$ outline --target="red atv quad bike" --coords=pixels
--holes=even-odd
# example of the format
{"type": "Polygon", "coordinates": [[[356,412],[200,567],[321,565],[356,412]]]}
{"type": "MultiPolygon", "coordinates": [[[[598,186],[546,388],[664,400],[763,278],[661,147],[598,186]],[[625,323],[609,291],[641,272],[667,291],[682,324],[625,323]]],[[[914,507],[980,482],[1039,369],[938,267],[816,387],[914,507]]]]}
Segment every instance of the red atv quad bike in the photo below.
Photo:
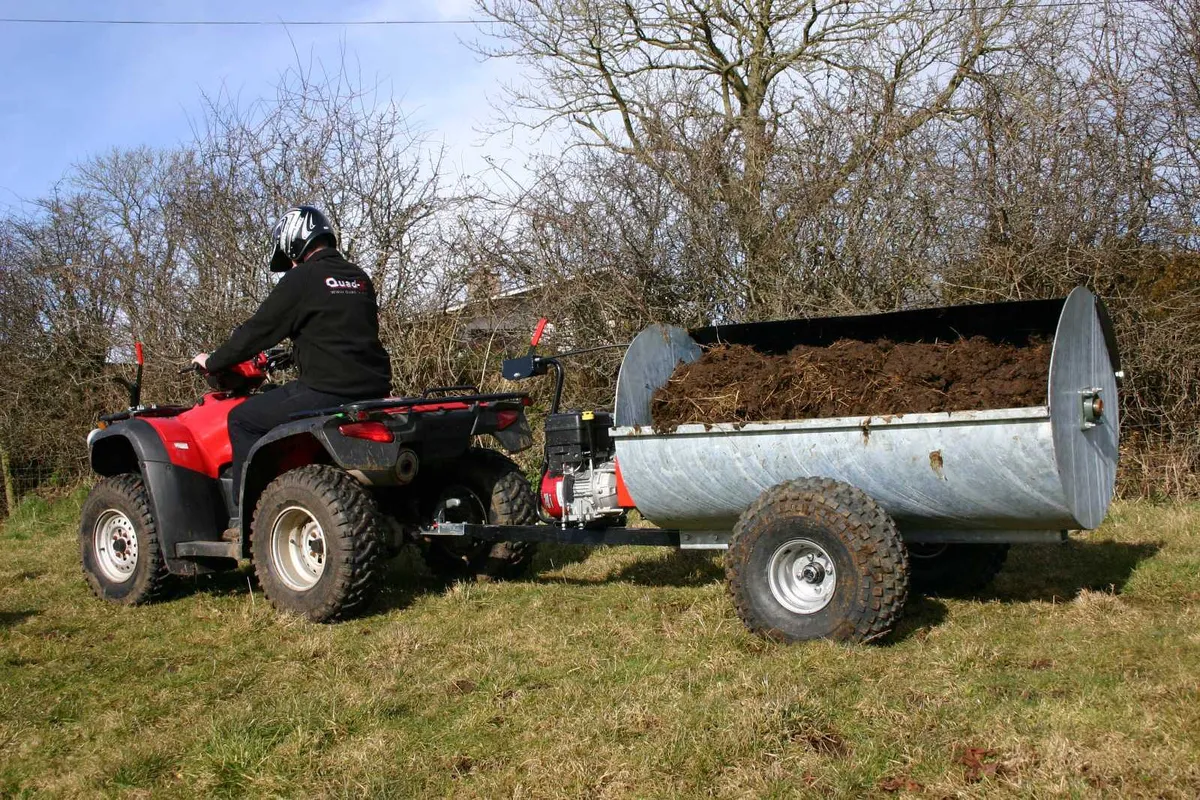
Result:
{"type": "Polygon", "coordinates": [[[476,436],[491,435],[511,454],[533,445],[525,410],[530,398],[522,393],[482,394],[472,386],[432,388],[420,396],[361,401],[300,416],[266,434],[250,452],[240,486],[232,486],[227,414],[252,393],[271,390],[267,375],[290,364],[290,352],[277,348],[225,371],[206,374],[211,390],[192,407],[141,405],[142,351],[137,345],[138,368],[128,410],[105,416],[87,438],[92,469],[101,477],[84,504],[79,535],[83,570],[94,592],[102,598],[129,606],[162,597],[174,576],[191,576],[233,569],[240,559],[250,558],[265,596],[278,609],[321,622],[346,617],[363,609],[372,598],[382,564],[407,541],[418,541],[432,570],[457,577],[485,573],[495,577],[513,576],[529,563],[531,544],[420,538],[417,532],[441,523],[532,524],[538,520],[536,497],[517,465],[497,451],[474,446],[476,436]]]}

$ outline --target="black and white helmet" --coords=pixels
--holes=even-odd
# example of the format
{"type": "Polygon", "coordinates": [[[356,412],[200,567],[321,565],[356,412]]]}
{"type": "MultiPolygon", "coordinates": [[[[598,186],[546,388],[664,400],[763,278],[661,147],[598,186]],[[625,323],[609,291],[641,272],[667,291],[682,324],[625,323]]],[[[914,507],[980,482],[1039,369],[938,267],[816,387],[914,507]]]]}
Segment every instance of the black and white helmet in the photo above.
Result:
{"type": "Polygon", "coordinates": [[[304,254],[317,239],[327,236],[332,247],[337,247],[337,236],[330,222],[322,212],[313,206],[301,205],[288,210],[275,225],[272,234],[272,249],[270,257],[270,271],[275,272],[284,272],[292,268],[293,262],[300,262],[304,254]]]}

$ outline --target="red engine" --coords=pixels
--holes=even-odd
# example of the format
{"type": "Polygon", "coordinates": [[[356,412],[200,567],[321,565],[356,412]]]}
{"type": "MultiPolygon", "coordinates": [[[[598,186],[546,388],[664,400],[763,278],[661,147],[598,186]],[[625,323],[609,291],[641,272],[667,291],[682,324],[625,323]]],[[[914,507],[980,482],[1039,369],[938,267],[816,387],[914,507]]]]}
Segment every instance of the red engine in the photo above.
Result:
{"type": "Polygon", "coordinates": [[[619,520],[634,504],[624,487],[614,455],[614,448],[609,432],[612,426],[611,414],[599,411],[574,411],[548,415],[546,422],[546,469],[540,484],[540,503],[548,516],[575,524],[589,524],[605,520],[619,520]]]}

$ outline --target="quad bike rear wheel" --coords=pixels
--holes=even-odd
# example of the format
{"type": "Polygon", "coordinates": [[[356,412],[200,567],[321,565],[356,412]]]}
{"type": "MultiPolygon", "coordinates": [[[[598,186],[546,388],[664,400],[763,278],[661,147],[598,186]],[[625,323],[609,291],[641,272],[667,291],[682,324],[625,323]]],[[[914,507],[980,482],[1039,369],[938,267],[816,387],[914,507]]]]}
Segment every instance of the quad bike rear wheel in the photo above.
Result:
{"type": "Polygon", "coordinates": [[[372,599],[383,560],[384,545],[379,525],[379,514],[369,493],[345,471],[326,465],[309,465],[279,475],[263,492],[255,509],[251,538],[251,552],[256,574],[266,597],[276,609],[320,623],[350,617],[362,611],[372,599]]]}
{"type": "Polygon", "coordinates": [[[907,554],[894,522],[874,500],[854,486],[828,479],[811,478],[786,482],[766,490],[739,519],[726,557],[727,585],[739,617],[751,632],[786,643],[821,638],[863,643],[885,636],[892,628],[905,603],[909,583],[907,554]]]}
{"type": "MultiPolygon", "coordinates": [[[[538,523],[537,499],[519,466],[501,453],[483,448],[471,448],[449,472],[429,516],[435,521],[504,525],[532,525],[538,523]]],[[[537,545],[530,542],[495,542],[445,537],[430,537],[423,547],[424,558],[431,571],[440,576],[450,578],[510,579],[520,577],[529,567],[537,545]]]]}
{"type": "Polygon", "coordinates": [[[123,605],[136,605],[157,599],[167,587],[169,577],[160,547],[157,526],[151,510],[150,500],[140,475],[124,474],[105,478],[94,486],[83,505],[79,537],[82,567],[89,586],[98,597],[123,605]]]}

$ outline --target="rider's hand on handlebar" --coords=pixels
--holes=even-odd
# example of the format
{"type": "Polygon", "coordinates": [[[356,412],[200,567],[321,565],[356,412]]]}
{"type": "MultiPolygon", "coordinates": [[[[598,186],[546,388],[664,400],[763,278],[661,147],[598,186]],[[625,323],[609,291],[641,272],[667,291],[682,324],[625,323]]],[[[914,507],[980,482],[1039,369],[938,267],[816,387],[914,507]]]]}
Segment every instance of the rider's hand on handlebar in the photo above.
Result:
{"type": "Polygon", "coordinates": [[[209,353],[200,353],[193,358],[191,363],[194,365],[197,370],[203,372],[207,371],[207,361],[209,357],[209,353]]]}

